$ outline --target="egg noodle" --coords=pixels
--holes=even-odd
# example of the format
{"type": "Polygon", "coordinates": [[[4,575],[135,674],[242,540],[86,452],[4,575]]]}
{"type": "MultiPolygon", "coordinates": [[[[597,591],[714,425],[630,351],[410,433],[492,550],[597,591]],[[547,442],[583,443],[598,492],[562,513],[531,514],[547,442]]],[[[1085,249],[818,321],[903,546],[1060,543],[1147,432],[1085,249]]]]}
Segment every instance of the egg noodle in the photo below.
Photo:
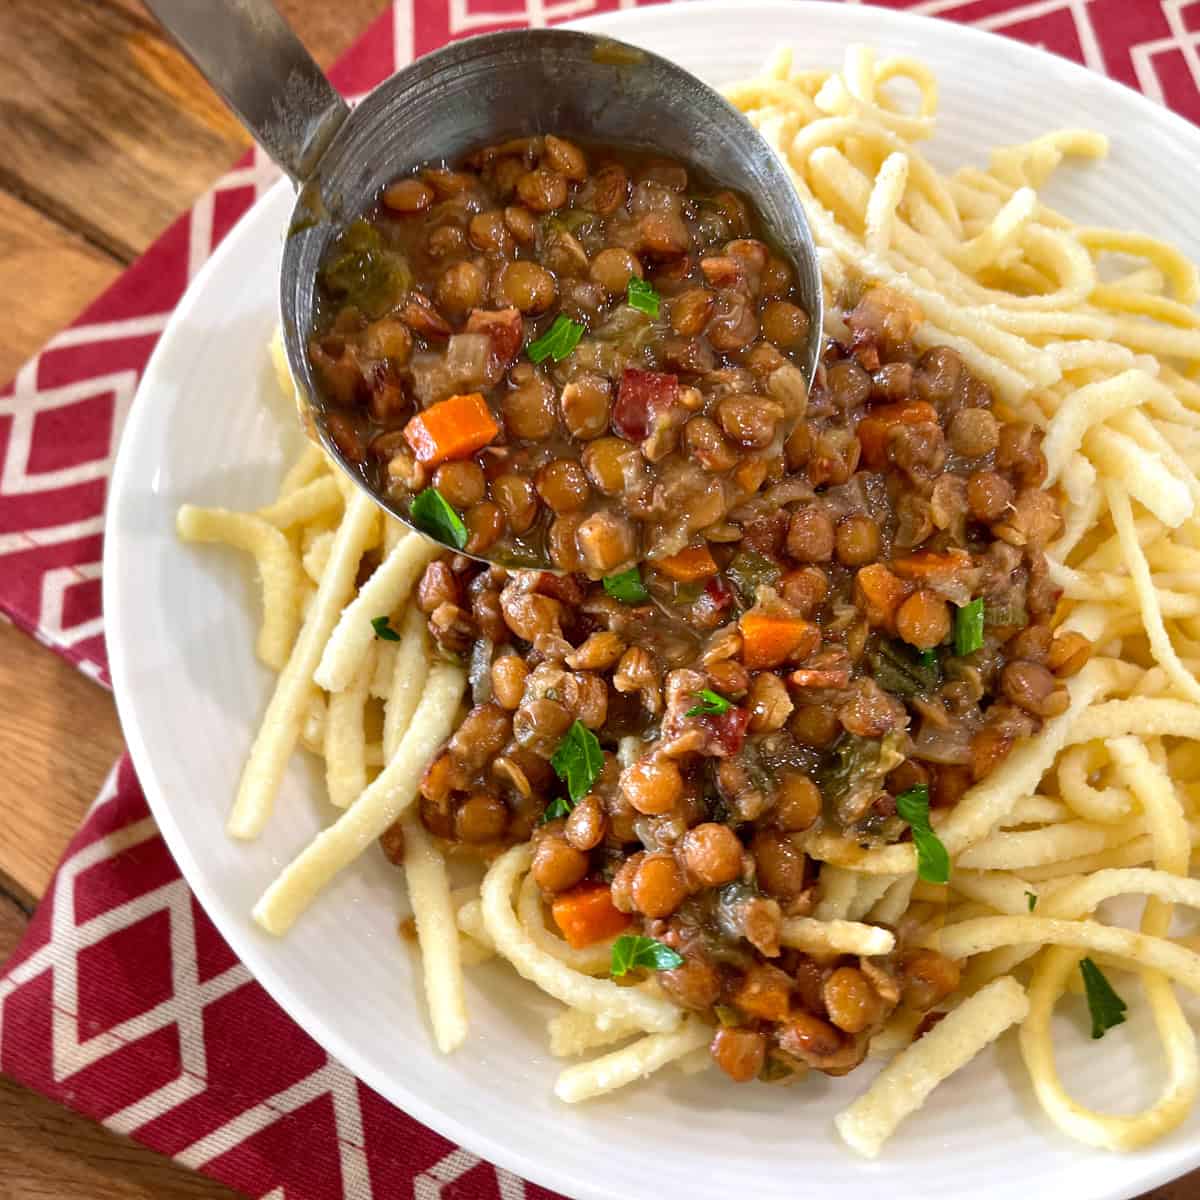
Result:
{"type": "MultiPolygon", "coordinates": [[[[1062,596],[1060,623],[1091,638],[1097,655],[1069,684],[1071,704],[934,824],[954,863],[948,887],[919,882],[911,842],[867,850],[831,831],[809,834],[805,850],[823,863],[816,915],[786,921],[781,940],[814,955],[886,954],[898,943],[930,946],[964,963],[963,986],[950,1015],[917,1041],[915,1015],[899,1009],[871,1048],[892,1061],[835,1124],[849,1146],[871,1157],[941,1081],[1014,1025],[1035,1096],[1062,1132],[1111,1151],[1137,1148],[1179,1126],[1193,1107],[1200,1081],[1195,1037],[1173,988],[1200,993],[1197,940],[1170,936],[1174,906],[1200,907],[1200,882],[1188,878],[1200,827],[1200,323],[1197,269],[1171,246],[1140,234],[1077,225],[1042,202],[1037,191],[1066,157],[1103,158],[1108,144],[1100,133],[1067,129],[991,151],[989,166],[938,173],[917,147],[936,132],[937,80],[923,63],[854,46],[840,71],[794,69],[790,50],[777,51],[761,75],[725,90],[787,164],[818,244],[830,337],[847,338],[839,313],[868,282],[885,284],[921,307],[920,344],[950,346],[994,391],[1001,415],[1041,425],[1050,478],[1064,493],[1065,528],[1048,557],[1062,596]],[[1115,972],[1132,1000],[1137,980],[1165,1051],[1161,1096],[1138,1114],[1095,1113],[1071,1097],[1056,1072],[1050,1020],[1085,954],[1115,972]],[[1117,895],[1147,898],[1138,930],[1106,923],[1096,908],[1117,895]],[[889,86],[916,88],[915,109],[889,86]]],[[[573,950],[547,923],[525,844],[501,853],[477,888],[453,889],[442,853],[415,810],[422,770],[458,722],[467,674],[435,656],[411,593],[435,546],[386,517],[311,446],[287,474],[275,502],[251,514],[184,506],[177,527],[185,541],[228,543],[254,555],[264,598],[258,657],[279,674],[227,821],[232,838],[261,835],[296,744],[323,758],[334,820],[264,891],[253,916],[270,933],[285,934],[331,879],[398,823],[434,1038],[442,1052],[459,1048],[469,1031],[462,965],[498,955],[564,1007],[550,1022],[550,1049],[565,1058],[603,1051],[562,1071],[555,1092],[570,1103],[611,1091],[674,1062],[687,1071],[706,1063],[710,1028],[670,1003],[652,980],[625,987],[608,978],[609,943],[573,950]],[[371,620],[387,613],[400,640],[377,640],[371,620]],[[380,563],[360,587],[355,578],[368,551],[380,563]]],[[[278,344],[273,346],[282,386],[292,388],[278,344]]]]}

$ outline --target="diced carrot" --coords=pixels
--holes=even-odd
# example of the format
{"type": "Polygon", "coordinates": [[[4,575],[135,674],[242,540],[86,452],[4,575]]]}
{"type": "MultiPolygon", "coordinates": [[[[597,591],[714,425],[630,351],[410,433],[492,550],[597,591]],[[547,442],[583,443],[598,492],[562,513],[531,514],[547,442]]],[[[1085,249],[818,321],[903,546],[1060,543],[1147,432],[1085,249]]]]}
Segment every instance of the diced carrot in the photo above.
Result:
{"type": "Polygon", "coordinates": [[[814,624],[797,616],[752,609],[741,617],[739,625],[743,640],[742,661],[751,670],[765,669],[777,666],[797,652],[804,658],[815,650],[820,640],[819,630],[814,624]]]}
{"type": "Polygon", "coordinates": [[[568,943],[574,948],[579,949],[619,934],[630,924],[631,918],[617,909],[612,902],[608,885],[588,883],[558,895],[552,903],[552,916],[568,943]]]}
{"type": "Polygon", "coordinates": [[[860,568],[856,577],[856,589],[859,601],[867,617],[869,626],[893,630],[896,612],[911,591],[911,587],[880,562],[860,568]]]}
{"type": "Polygon", "coordinates": [[[686,548],[675,555],[653,560],[656,567],[669,577],[680,582],[695,582],[716,574],[718,570],[717,564],[707,546],[686,548]]]}
{"type": "Polygon", "coordinates": [[[916,581],[925,581],[940,577],[945,578],[971,567],[971,557],[967,551],[954,549],[942,553],[931,551],[920,551],[907,556],[895,559],[890,564],[895,573],[904,578],[916,581]]]}
{"type": "Polygon", "coordinates": [[[419,462],[427,466],[434,466],[448,460],[466,458],[491,442],[499,434],[499,428],[480,392],[450,396],[411,418],[404,429],[404,434],[419,462]]]}
{"type": "Polygon", "coordinates": [[[937,423],[937,413],[931,405],[921,400],[891,404],[873,409],[860,422],[856,431],[862,452],[862,461],[865,466],[876,469],[886,465],[889,434],[892,429],[902,424],[937,423]]]}

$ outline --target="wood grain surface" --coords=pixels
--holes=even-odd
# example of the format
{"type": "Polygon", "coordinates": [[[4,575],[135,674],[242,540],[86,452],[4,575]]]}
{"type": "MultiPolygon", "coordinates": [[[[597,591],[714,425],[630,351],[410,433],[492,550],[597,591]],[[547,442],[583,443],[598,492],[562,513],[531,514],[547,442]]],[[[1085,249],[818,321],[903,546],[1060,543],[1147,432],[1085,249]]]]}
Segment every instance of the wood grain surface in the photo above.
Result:
{"type": "MultiPolygon", "coordinates": [[[[5,378],[119,274],[249,143],[246,135],[136,0],[0,0],[0,258],[0,293],[7,298],[5,336],[0,342],[0,378],[5,378]]],[[[122,747],[112,698],[57,657],[12,628],[0,626],[0,843],[0,962],[16,944],[66,844],[122,747]]],[[[220,1200],[234,1193],[0,1078],[0,1195],[7,1200],[220,1200]]],[[[275,0],[319,62],[327,66],[386,5],[386,0],[275,0]]],[[[1200,1173],[1157,1190],[1145,1200],[1194,1200],[1200,1193],[1200,1173]]]]}
{"type": "MultiPolygon", "coordinates": [[[[0,294],[5,296],[5,336],[0,341],[0,380],[11,377],[24,361],[121,273],[247,146],[247,136],[137,0],[0,0],[0,294]]],[[[0,886],[0,962],[14,948],[63,850],[123,746],[112,698],[55,655],[11,627],[0,625],[0,886]]],[[[232,1200],[233,1192],[0,1077],[0,1196],[7,1200],[232,1200]]],[[[318,61],[327,67],[387,4],[384,0],[275,0],[318,61]]]]}

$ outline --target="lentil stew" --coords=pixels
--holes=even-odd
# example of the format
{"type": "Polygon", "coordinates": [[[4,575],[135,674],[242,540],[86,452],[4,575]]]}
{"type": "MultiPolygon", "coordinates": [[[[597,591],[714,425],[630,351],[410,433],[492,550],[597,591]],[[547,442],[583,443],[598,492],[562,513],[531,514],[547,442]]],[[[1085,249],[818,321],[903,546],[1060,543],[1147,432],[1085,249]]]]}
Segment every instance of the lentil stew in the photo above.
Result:
{"type": "Polygon", "coordinates": [[[318,312],[308,355],[323,395],[327,428],[345,458],[358,466],[374,490],[409,503],[412,520],[449,545],[511,565],[544,565],[598,579],[630,568],[646,557],[668,559],[738,535],[728,514],[751,498],[781,462],[784,442],[806,408],[808,387],[801,365],[810,334],[810,315],[798,304],[793,269],[766,242],[758,216],[741,196],[703,181],[681,163],[610,147],[585,147],[548,133],[478,150],[456,164],[425,167],[386,186],[375,207],[348,227],[328,249],[318,275],[318,312]]]}
{"type": "Polygon", "coordinates": [[[1043,550],[1062,524],[1035,428],[999,419],[989,390],[950,348],[917,349],[920,314],[910,301],[879,286],[844,299],[846,340],[829,340],[803,416],[778,452],[745,458],[762,466],[762,484],[724,514],[721,533],[691,555],[650,562],[600,584],[583,574],[514,571],[447,554],[428,565],[416,597],[441,650],[469,660],[473,706],[422,779],[420,813],[426,828],[452,848],[487,859],[508,844],[533,840],[532,874],[560,931],[577,947],[628,931],[672,950],[656,977],[676,1004],[712,1022],[711,1056],[732,1080],[789,1080],[812,1069],[840,1076],[863,1060],[869,1039],[898,1006],[927,1013],[958,986],[958,964],[897,934],[896,953],[879,957],[811,955],[781,944],[785,920],[813,912],[822,894],[821,865],[805,853],[807,836],[820,829],[842,832],[866,847],[929,836],[928,810],[947,809],[1068,703],[1063,680],[1081,669],[1092,649],[1080,634],[1051,632],[1059,592],[1048,578],[1043,550]]]}

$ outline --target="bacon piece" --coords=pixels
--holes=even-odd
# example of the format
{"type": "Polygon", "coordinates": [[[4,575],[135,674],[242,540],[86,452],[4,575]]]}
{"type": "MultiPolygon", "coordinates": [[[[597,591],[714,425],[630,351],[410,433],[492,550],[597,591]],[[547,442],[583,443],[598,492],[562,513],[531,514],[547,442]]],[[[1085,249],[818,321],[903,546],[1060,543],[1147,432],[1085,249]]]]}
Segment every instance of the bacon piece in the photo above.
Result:
{"type": "Polygon", "coordinates": [[[628,368],[623,372],[612,414],[613,428],[627,440],[640,442],[648,436],[654,416],[675,404],[679,394],[678,376],[672,374],[628,368]]]}
{"type": "Polygon", "coordinates": [[[495,383],[516,358],[521,349],[524,335],[523,321],[520,311],[513,307],[500,310],[488,310],[474,309],[469,315],[466,326],[466,333],[482,333],[489,336],[491,343],[491,353],[488,366],[488,380],[495,383]]]}

